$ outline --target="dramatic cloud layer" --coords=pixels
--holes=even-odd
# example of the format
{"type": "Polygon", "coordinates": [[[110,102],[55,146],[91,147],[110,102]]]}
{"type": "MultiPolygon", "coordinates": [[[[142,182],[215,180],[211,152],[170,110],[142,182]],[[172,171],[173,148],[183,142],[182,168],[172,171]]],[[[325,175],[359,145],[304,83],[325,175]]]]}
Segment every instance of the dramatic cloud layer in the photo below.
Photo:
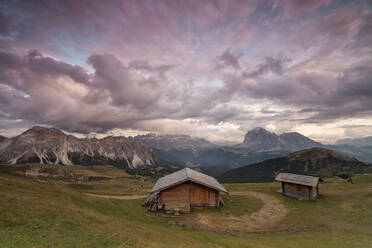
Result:
{"type": "Polygon", "coordinates": [[[51,125],[70,132],[123,134],[152,131],[166,133],[184,133],[220,141],[239,142],[246,131],[256,126],[262,126],[277,132],[297,131],[323,142],[331,142],[339,138],[372,135],[372,9],[369,1],[226,1],[110,1],[4,1],[0,3],[0,134],[10,135],[35,124],[51,125]]]}

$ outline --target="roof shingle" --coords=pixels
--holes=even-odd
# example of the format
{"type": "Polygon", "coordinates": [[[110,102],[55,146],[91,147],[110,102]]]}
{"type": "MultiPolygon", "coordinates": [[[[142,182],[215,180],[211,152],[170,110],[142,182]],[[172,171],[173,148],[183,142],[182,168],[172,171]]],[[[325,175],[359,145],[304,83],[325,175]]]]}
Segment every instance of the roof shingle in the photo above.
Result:
{"type": "Polygon", "coordinates": [[[302,185],[311,186],[313,187],[317,185],[319,181],[319,177],[315,177],[311,176],[303,175],[288,173],[279,173],[276,177],[275,179],[276,181],[293,183],[302,185]]]}
{"type": "Polygon", "coordinates": [[[158,179],[158,180],[154,186],[151,191],[151,193],[163,190],[184,182],[188,181],[192,181],[200,184],[214,189],[220,191],[227,193],[228,193],[226,189],[214,178],[204,174],[196,171],[189,168],[185,168],[183,169],[175,172],[158,179]]]}

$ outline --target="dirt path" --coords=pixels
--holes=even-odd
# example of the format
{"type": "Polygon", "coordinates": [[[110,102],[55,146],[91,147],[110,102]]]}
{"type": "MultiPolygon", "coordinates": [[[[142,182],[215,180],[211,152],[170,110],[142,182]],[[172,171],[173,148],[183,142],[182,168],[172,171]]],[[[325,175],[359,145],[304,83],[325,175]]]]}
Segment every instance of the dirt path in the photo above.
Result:
{"type": "Polygon", "coordinates": [[[105,198],[122,199],[128,200],[133,199],[140,199],[148,197],[145,195],[138,195],[122,196],[105,195],[93,194],[89,193],[85,193],[85,195],[96,197],[105,198]]]}
{"type": "MultiPolygon", "coordinates": [[[[249,191],[244,191],[242,192],[230,192],[231,195],[248,195],[260,199],[264,204],[262,208],[258,211],[249,215],[233,216],[224,215],[213,213],[200,213],[192,218],[185,218],[186,223],[199,230],[221,233],[252,232],[256,232],[268,230],[272,228],[288,213],[288,209],[280,202],[280,200],[270,195],[264,193],[249,191]]],[[[147,197],[146,195],[116,196],[108,195],[102,195],[89,193],[85,193],[85,195],[103,198],[126,199],[141,199],[147,197]]]]}
{"type": "Polygon", "coordinates": [[[231,192],[232,195],[247,195],[258,198],[263,201],[264,205],[260,210],[254,213],[249,215],[235,216],[224,216],[212,214],[205,213],[201,213],[197,215],[196,221],[198,229],[208,231],[223,233],[229,232],[234,233],[237,231],[244,232],[256,232],[261,231],[268,230],[274,227],[288,212],[287,208],[276,198],[270,195],[262,193],[256,192],[248,192],[231,192]]]}
{"type": "Polygon", "coordinates": [[[277,223],[288,213],[288,209],[280,202],[280,200],[270,195],[264,193],[254,192],[231,192],[231,194],[236,195],[247,195],[258,198],[263,201],[264,205],[259,211],[254,213],[250,215],[242,215],[243,219],[247,222],[251,222],[257,229],[264,228],[271,228],[277,223]]]}

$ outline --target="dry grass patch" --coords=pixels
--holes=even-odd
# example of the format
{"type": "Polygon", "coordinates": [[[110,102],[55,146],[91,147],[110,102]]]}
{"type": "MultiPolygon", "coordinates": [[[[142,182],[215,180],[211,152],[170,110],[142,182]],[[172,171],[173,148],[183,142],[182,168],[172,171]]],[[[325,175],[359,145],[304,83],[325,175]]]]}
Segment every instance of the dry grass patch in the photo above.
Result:
{"type": "MultiPolygon", "coordinates": [[[[258,197],[252,191],[252,194],[236,195],[224,196],[225,206],[220,208],[193,208],[191,213],[187,214],[175,222],[179,225],[183,225],[194,230],[217,233],[230,234],[243,233],[256,231],[258,226],[252,222],[254,219],[253,215],[260,212],[264,208],[266,199],[258,197]]],[[[259,220],[256,218],[256,224],[259,220]]]]}

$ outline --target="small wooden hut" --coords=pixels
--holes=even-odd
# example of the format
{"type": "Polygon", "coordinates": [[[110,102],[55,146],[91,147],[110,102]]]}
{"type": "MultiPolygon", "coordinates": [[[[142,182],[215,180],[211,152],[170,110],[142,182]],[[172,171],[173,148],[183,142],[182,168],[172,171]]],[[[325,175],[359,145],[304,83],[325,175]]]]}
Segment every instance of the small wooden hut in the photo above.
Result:
{"type": "Polygon", "coordinates": [[[318,188],[319,181],[319,177],[315,177],[311,176],[303,175],[288,173],[279,173],[275,180],[281,183],[281,190],[278,191],[281,193],[293,197],[306,200],[311,200],[315,198],[319,195],[319,186],[318,188]]]}
{"type": "Polygon", "coordinates": [[[189,168],[185,168],[175,172],[159,179],[158,180],[151,191],[149,196],[142,205],[147,206],[149,210],[154,211],[161,209],[168,211],[175,211],[186,212],[190,211],[190,207],[201,207],[208,206],[219,207],[223,202],[220,196],[220,192],[226,193],[228,194],[227,190],[214,178],[189,168]]]}

